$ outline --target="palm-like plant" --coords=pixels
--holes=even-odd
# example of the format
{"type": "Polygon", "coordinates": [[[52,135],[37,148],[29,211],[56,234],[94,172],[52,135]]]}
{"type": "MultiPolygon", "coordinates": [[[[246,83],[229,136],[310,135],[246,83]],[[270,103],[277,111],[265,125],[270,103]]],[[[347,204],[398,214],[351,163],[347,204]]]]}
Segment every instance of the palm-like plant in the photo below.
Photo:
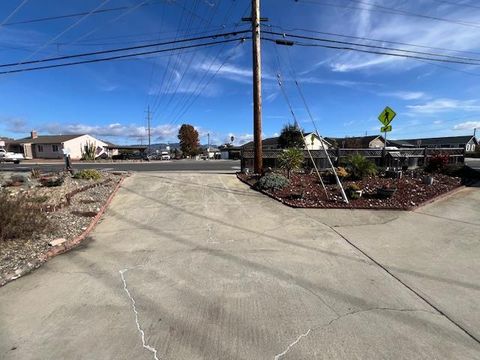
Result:
{"type": "Polygon", "coordinates": [[[357,179],[361,179],[367,176],[372,176],[377,174],[377,168],[375,164],[367,159],[363,156],[359,154],[355,154],[347,158],[346,165],[348,171],[351,175],[352,178],[357,179]]]}
{"type": "Polygon", "coordinates": [[[304,158],[303,151],[299,149],[295,148],[289,148],[281,152],[283,153],[278,157],[280,168],[284,169],[287,173],[287,177],[290,178],[291,172],[294,170],[298,169],[302,166],[304,158]]]}

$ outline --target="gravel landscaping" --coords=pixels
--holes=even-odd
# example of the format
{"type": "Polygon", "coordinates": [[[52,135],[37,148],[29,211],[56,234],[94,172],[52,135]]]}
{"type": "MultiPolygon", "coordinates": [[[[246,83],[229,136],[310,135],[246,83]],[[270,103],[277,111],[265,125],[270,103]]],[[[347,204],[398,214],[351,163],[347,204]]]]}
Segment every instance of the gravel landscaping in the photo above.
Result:
{"type": "MultiPolygon", "coordinates": [[[[335,208],[380,209],[391,209],[408,210],[462,186],[462,178],[439,174],[426,174],[421,170],[405,171],[400,179],[378,176],[369,176],[359,180],[343,180],[342,184],[346,190],[353,187],[362,191],[361,197],[357,199],[350,198],[348,204],[343,201],[340,191],[335,184],[326,184],[327,195],[316,174],[293,173],[290,178],[289,184],[281,189],[259,189],[257,185],[259,178],[248,174],[238,173],[238,178],[255,189],[289,206],[304,208],[335,208]],[[382,196],[378,194],[378,188],[390,188],[396,189],[391,197],[382,196]],[[433,184],[429,185],[423,182],[426,175],[433,175],[433,184]]],[[[324,181],[329,180],[324,177],[324,181]]]]}
{"type": "Polygon", "coordinates": [[[23,196],[40,211],[44,213],[47,219],[47,227],[42,231],[28,236],[0,241],[0,286],[4,284],[16,274],[20,274],[26,268],[34,268],[40,265],[48,251],[52,249],[50,242],[56,240],[60,242],[76,238],[84,232],[105,203],[122,178],[122,175],[116,175],[102,171],[100,180],[93,180],[75,179],[69,176],[65,176],[62,185],[49,187],[41,186],[39,178],[22,175],[25,181],[17,186],[9,186],[9,179],[16,178],[19,174],[4,174],[0,191],[6,192],[13,197],[23,196]]]}

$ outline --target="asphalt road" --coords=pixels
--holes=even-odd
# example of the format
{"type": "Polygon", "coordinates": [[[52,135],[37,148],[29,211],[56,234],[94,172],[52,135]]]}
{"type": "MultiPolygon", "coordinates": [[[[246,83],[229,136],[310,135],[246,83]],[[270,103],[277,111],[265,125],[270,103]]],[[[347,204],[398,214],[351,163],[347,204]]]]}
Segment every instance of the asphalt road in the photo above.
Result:
{"type": "MultiPolygon", "coordinates": [[[[176,171],[205,171],[232,172],[240,170],[240,161],[232,160],[172,160],[170,161],[131,162],[118,162],[76,163],[72,164],[74,169],[102,169],[122,171],[149,172],[176,171]]],[[[46,162],[44,163],[40,162],[36,163],[27,161],[17,165],[9,163],[0,163],[0,171],[29,171],[33,168],[37,168],[46,171],[56,171],[64,169],[64,164],[60,162],[50,163],[46,162]]]]}
{"type": "Polygon", "coordinates": [[[465,161],[466,165],[467,165],[473,168],[473,169],[480,170],[480,158],[467,158],[465,161]]]}
{"type": "Polygon", "coordinates": [[[411,212],[393,211],[293,209],[249,189],[232,174],[140,172],[126,180],[101,222],[91,234],[91,241],[75,251],[56,257],[31,274],[0,287],[0,358],[7,360],[52,359],[139,359],[218,360],[401,359],[478,359],[480,352],[480,244],[478,240],[480,188],[466,188],[451,197],[411,212]]]}

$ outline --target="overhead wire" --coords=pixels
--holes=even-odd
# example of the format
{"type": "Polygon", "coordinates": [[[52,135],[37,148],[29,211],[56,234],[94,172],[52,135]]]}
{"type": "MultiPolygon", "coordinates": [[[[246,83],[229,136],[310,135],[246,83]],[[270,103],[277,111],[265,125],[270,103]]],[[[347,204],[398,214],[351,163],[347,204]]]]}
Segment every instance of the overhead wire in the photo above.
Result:
{"type": "Polygon", "coordinates": [[[0,28],[9,24],[7,22],[26,4],[29,0],[23,0],[6,18],[0,23],[0,28]]]}
{"type": "MultiPolygon", "coordinates": [[[[178,102],[174,109],[169,113],[172,118],[172,122],[174,123],[187,111],[196,100],[206,87],[207,86],[202,86],[206,78],[210,72],[213,66],[217,61],[221,53],[224,51],[227,44],[226,44],[218,50],[215,55],[211,60],[208,66],[204,70],[203,74],[198,73],[198,78],[197,76],[192,78],[188,87],[191,90],[189,94],[185,96],[178,102]],[[194,82],[196,82],[195,88],[191,89],[194,82]]],[[[225,14],[223,21],[224,22],[229,18],[231,13],[234,9],[237,1],[232,1],[230,5],[225,14]]],[[[224,67],[224,63],[222,63],[219,68],[219,70],[212,77],[212,78],[224,67]]],[[[234,29],[235,31],[240,24],[241,23],[237,23],[234,29]]],[[[204,54],[204,59],[207,59],[207,55],[209,55],[209,53],[204,54]]],[[[207,78],[206,84],[210,83],[212,79],[208,80],[207,78]]],[[[245,11],[248,11],[250,5],[248,5],[245,11]]],[[[228,57],[229,60],[233,55],[228,57]]],[[[238,48],[236,46],[234,49],[238,48]]]]}
{"type": "Polygon", "coordinates": [[[0,72],[0,75],[15,73],[25,72],[69,66],[92,63],[102,62],[120,59],[156,54],[171,51],[177,50],[181,50],[215,45],[242,40],[244,40],[236,38],[234,39],[227,39],[218,41],[202,43],[198,44],[192,44],[179,47],[164,49],[141,52],[134,53],[114,56],[109,57],[105,58],[99,58],[66,63],[48,65],[28,68],[14,69],[9,70],[0,72]]]}
{"type": "Polygon", "coordinates": [[[440,57],[448,59],[452,59],[460,61],[467,61],[480,62],[480,58],[475,58],[455,56],[446,54],[441,54],[429,52],[416,51],[412,50],[396,48],[384,46],[371,45],[330,39],[301,35],[281,33],[277,32],[269,31],[263,31],[263,33],[280,36],[287,37],[302,39],[307,40],[313,40],[323,42],[338,44],[347,45],[352,45],[356,46],[369,48],[374,49],[380,49],[392,51],[402,52],[411,54],[440,57]]]}
{"type": "Polygon", "coordinates": [[[322,6],[333,7],[345,9],[350,9],[366,11],[371,12],[379,12],[383,13],[399,15],[422,18],[432,20],[445,22],[452,23],[469,27],[480,28],[480,23],[467,22],[465,21],[455,19],[451,19],[433,16],[402,10],[389,7],[383,6],[368,2],[348,0],[352,3],[360,5],[366,5],[374,7],[372,8],[368,8],[345,4],[338,4],[333,3],[321,2],[310,0],[294,0],[294,2],[301,3],[312,4],[322,6]]]}
{"type": "Polygon", "coordinates": [[[199,40],[212,39],[229,36],[231,35],[235,36],[239,34],[249,32],[246,30],[242,31],[222,33],[218,34],[188,38],[172,40],[150,44],[118,48],[75,54],[66,55],[54,57],[19,62],[0,64],[0,68],[5,67],[17,66],[48,62],[56,61],[74,58],[98,55],[142,49],[180,43],[197,41],[199,40]]]}
{"type": "Polygon", "coordinates": [[[84,21],[93,14],[93,12],[100,9],[109,2],[111,1],[109,0],[105,0],[99,5],[93,9],[74,23],[69,26],[49,40],[39,47],[28,56],[17,64],[20,64],[26,62],[39,52],[51,44],[55,41],[60,38],[66,33],[74,28],[84,21]]]}
{"type": "Polygon", "coordinates": [[[470,51],[466,50],[462,50],[440,47],[427,46],[427,45],[402,42],[382,39],[378,39],[367,37],[356,36],[336,33],[315,30],[311,29],[301,28],[289,28],[276,25],[266,24],[261,24],[262,26],[270,28],[276,28],[280,29],[283,33],[288,32],[294,32],[299,31],[338,37],[354,39],[358,40],[369,41],[399,45],[407,46],[412,47],[423,48],[433,50],[438,50],[451,52],[464,53],[475,54],[480,55],[480,52],[470,51]]]}

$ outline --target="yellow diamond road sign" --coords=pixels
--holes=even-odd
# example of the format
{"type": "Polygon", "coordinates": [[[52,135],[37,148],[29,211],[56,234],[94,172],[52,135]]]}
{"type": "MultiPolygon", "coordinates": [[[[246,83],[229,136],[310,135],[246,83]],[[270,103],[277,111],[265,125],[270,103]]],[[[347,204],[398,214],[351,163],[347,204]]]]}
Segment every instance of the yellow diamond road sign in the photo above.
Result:
{"type": "Polygon", "coordinates": [[[392,109],[387,106],[379,116],[378,118],[381,123],[385,126],[388,126],[394,118],[395,118],[396,114],[392,109]]]}

